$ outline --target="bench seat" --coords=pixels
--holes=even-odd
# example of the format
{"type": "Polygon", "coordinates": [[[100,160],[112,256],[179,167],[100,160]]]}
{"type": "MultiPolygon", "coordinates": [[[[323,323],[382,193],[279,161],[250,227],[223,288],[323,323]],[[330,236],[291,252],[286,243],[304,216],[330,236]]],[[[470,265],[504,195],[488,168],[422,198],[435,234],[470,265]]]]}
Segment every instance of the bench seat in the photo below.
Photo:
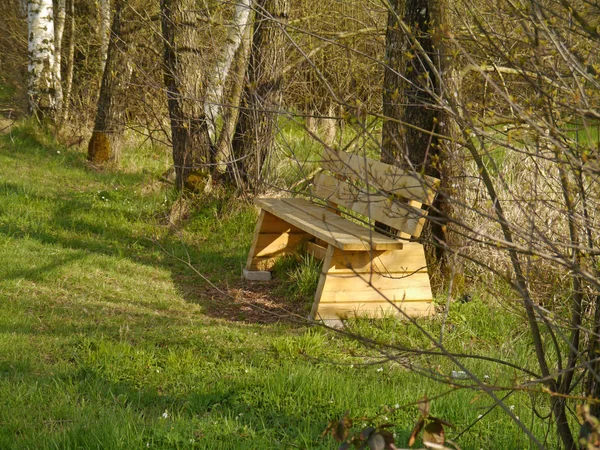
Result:
{"type": "Polygon", "coordinates": [[[343,251],[399,250],[403,248],[403,243],[399,240],[393,239],[340,216],[330,210],[301,198],[261,198],[255,200],[255,204],[263,210],[275,215],[301,230],[343,251]]]}

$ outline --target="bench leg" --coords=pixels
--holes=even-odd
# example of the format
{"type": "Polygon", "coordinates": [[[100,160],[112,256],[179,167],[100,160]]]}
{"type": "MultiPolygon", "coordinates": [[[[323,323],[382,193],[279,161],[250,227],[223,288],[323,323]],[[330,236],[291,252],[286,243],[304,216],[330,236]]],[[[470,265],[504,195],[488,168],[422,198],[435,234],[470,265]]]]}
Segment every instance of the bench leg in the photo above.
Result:
{"type": "Polygon", "coordinates": [[[328,247],[323,263],[323,267],[310,316],[318,320],[345,319],[351,317],[377,317],[394,316],[403,317],[407,315],[413,317],[430,315],[434,313],[430,283],[425,260],[424,250],[421,244],[411,242],[406,244],[404,249],[374,252],[345,252],[332,246],[328,247]]]}
{"type": "Polygon", "coordinates": [[[261,210],[256,226],[251,247],[249,252],[245,269],[245,273],[249,273],[257,271],[269,271],[272,267],[278,258],[286,254],[294,253],[300,244],[311,236],[270,213],[261,210]]]}

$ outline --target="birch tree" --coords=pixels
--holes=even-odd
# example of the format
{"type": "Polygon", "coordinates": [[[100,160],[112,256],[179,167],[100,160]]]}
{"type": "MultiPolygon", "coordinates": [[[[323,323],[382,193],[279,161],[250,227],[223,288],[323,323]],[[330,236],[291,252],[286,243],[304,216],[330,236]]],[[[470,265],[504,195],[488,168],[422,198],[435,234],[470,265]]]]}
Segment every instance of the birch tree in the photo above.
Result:
{"type": "Polygon", "coordinates": [[[99,24],[100,46],[100,63],[101,73],[105,72],[104,71],[108,55],[108,50],[110,38],[111,20],[111,0],[100,0],[99,9],[99,24]]]}
{"type": "Polygon", "coordinates": [[[231,73],[227,82],[228,88],[222,97],[222,103],[219,105],[222,112],[222,120],[223,124],[219,133],[217,143],[215,149],[215,167],[214,174],[215,178],[222,178],[229,171],[232,179],[237,187],[243,187],[244,183],[237,167],[233,153],[232,144],[239,115],[240,108],[239,108],[245,84],[244,79],[252,42],[252,26],[247,26],[239,48],[234,58],[231,68],[231,73]]]}
{"type": "Polygon", "coordinates": [[[221,116],[223,101],[223,94],[226,82],[237,51],[242,43],[243,37],[251,24],[250,20],[253,0],[239,0],[236,4],[234,16],[221,54],[214,66],[209,72],[208,77],[207,91],[204,109],[208,121],[207,123],[211,140],[214,144],[216,135],[216,119],[221,116]]]}
{"type": "Polygon", "coordinates": [[[58,81],[55,76],[55,46],[54,13],[52,0],[29,0],[27,5],[28,39],[28,96],[29,110],[39,118],[46,117],[54,119],[57,108],[56,87],[58,81]]]}
{"type": "Polygon", "coordinates": [[[72,86],[73,82],[74,66],[75,40],[75,10],[74,6],[75,0],[66,0],[66,18],[68,18],[68,49],[66,53],[64,85],[60,122],[63,123],[68,119],[70,111],[70,102],[72,86]]]}
{"type": "Polygon", "coordinates": [[[283,88],[283,70],[285,66],[285,39],[284,28],[288,20],[290,0],[259,0],[257,4],[257,16],[254,28],[253,44],[247,74],[248,81],[245,87],[242,107],[233,144],[234,157],[241,158],[241,171],[248,185],[255,190],[259,188],[262,178],[262,170],[269,155],[274,141],[278,111],[281,105],[283,88]]]}

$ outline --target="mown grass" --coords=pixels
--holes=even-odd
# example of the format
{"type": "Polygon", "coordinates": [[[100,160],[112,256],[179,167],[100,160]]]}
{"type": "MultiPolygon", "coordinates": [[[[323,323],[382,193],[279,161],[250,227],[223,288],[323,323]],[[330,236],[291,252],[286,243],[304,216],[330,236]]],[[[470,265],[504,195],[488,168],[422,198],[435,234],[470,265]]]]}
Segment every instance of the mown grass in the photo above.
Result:
{"type": "MultiPolygon", "coordinates": [[[[268,301],[250,307],[243,300],[249,295],[271,297],[292,308],[314,283],[315,265],[310,261],[284,267],[279,276],[294,272],[289,290],[245,284],[240,276],[257,214],[252,207],[226,196],[198,198],[189,219],[179,228],[170,227],[165,218],[174,200],[173,192],[156,180],[163,169],[160,157],[149,148],[129,149],[119,169],[95,170],[87,165],[82,149],[65,149],[37,130],[22,124],[0,139],[0,449],[192,449],[337,448],[332,438],[320,436],[329,421],[349,412],[350,416],[372,418],[375,423],[392,422],[400,445],[405,445],[418,412],[414,402],[426,395],[432,398],[432,414],[455,424],[456,431],[448,430],[449,438],[474,424],[458,441],[463,449],[530,448],[527,438],[498,407],[475,424],[492,402],[482,394],[433,381],[419,371],[446,378],[455,367],[442,357],[401,355],[414,369],[399,363],[386,363],[357,341],[306,323],[271,320],[268,301]],[[167,253],[190,261],[211,283],[167,253]]],[[[472,302],[452,305],[443,341],[450,351],[485,354],[534,368],[523,321],[503,308],[508,299],[491,299],[475,294],[472,302]]],[[[433,346],[412,324],[393,320],[373,321],[353,321],[349,328],[379,342],[428,350],[433,346]]],[[[507,401],[543,441],[546,425],[532,413],[531,398],[542,415],[547,409],[547,401],[536,395],[516,392],[507,401]]],[[[466,361],[469,369],[490,383],[510,387],[524,379],[519,371],[478,360],[466,361]]],[[[419,323],[435,336],[439,336],[440,318],[419,323]]]]}

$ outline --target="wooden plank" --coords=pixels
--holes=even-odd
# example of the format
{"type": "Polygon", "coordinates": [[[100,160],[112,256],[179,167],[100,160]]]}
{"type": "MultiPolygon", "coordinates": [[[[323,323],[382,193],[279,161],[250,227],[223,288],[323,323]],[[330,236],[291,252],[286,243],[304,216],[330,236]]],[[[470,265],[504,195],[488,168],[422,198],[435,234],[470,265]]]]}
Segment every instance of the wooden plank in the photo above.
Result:
{"type": "Polygon", "coordinates": [[[261,209],[256,223],[254,232],[251,246],[248,255],[246,265],[246,270],[256,270],[252,268],[253,260],[256,250],[258,241],[258,237],[260,233],[262,227],[266,212],[261,209]]]}
{"type": "Polygon", "coordinates": [[[330,268],[328,273],[332,274],[349,273],[368,273],[373,272],[382,274],[393,273],[423,273],[427,272],[427,264],[424,252],[423,245],[417,242],[405,242],[402,250],[375,251],[369,252],[348,252],[336,251],[333,256],[330,268]]]}
{"type": "Polygon", "coordinates": [[[324,286],[320,300],[321,303],[337,303],[354,301],[359,302],[376,302],[388,300],[393,301],[419,301],[432,299],[432,294],[428,274],[423,272],[410,275],[400,274],[381,275],[377,274],[366,274],[362,276],[353,274],[345,275],[327,275],[327,281],[324,286]]]}
{"type": "Polygon", "coordinates": [[[426,317],[435,314],[435,308],[431,301],[424,301],[422,302],[399,302],[395,304],[391,304],[387,302],[365,304],[357,303],[339,303],[335,304],[321,303],[315,314],[316,320],[345,319],[356,317],[365,317],[378,318],[395,316],[401,318],[406,317],[395,308],[398,307],[410,317],[426,317]]]}
{"type": "Polygon", "coordinates": [[[300,244],[302,240],[309,239],[310,235],[295,227],[275,216],[261,209],[255,228],[252,244],[248,256],[245,269],[248,271],[265,271],[271,269],[278,258],[284,254],[292,252],[300,244]]]}
{"type": "Polygon", "coordinates": [[[261,212],[264,216],[261,227],[260,232],[265,233],[274,233],[281,232],[294,233],[303,232],[303,231],[278,217],[266,211],[262,210],[261,212]]]}
{"type": "Polygon", "coordinates": [[[387,197],[379,193],[367,192],[346,182],[338,180],[323,173],[315,175],[313,192],[315,196],[330,201],[375,220],[383,223],[412,236],[419,236],[422,230],[425,212],[393,197],[387,197]]]}
{"type": "Polygon", "coordinates": [[[433,177],[425,176],[390,165],[354,154],[349,154],[343,151],[325,148],[323,155],[323,167],[330,171],[335,172],[352,179],[365,181],[375,189],[388,192],[398,197],[415,200],[425,204],[430,205],[434,199],[436,190],[439,186],[440,180],[433,177]]]}
{"type": "Polygon", "coordinates": [[[358,251],[397,249],[402,249],[402,242],[387,237],[341,217],[324,208],[300,198],[278,199],[264,199],[255,199],[256,204],[266,211],[328,243],[343,250],[358,251]]]}
{"type": "Polygon", "coordinates": [[[404,302],[408,303],[418,301],[432,301],[432,295],[430,286],[422,286],[411,289],[400,289],[382,290],[376,291],[371,288],[370,290],[349,292],[351,291],[342,292],[338,291],[330,292],[323,292],[320,300],[320,304],[351,303],[351,302],[368,304],[369,303],[388,302],[404,302]]]}
{"type": "Polygon", "coordinates": [[[311,310],[310,317],[315,318],[319,307],[322,294],[324,287],[328,280],[327,272],[330,266],[333,255],[336,249],[333,245],[329,245],[326,251],[325,257],[323,261],[322,271],[319,280],[313,303],[311,310]]]}
{"type": "MultiPolygon", "coordinates": [[[[307,253],[308,253],[317,259],[322,260],[324,260],[326,256],[327,248],[317,244],[313,242],[307,242],[306,245],[306,249],[307,253]]],[[[364,254],[368,252],[355,252],[359,254],[364,254]]]]}
{"type": "Polygon", "coordinates": [[[302,241],[310,238],[309,234],[302,232],[298,233],[260,233],[258,237],[256,246],[255,257],[265,257],[280,254],[287,249],[295,249],[302,241]]]}
{"type": "Polygon", "coordinates": [[[261,257],[256,257],[252,259],[251,265],[245,269],[251,271],[270,271],[276,263],[281,257],[286,252],[282,252],[273,256],[261,257]]]}

